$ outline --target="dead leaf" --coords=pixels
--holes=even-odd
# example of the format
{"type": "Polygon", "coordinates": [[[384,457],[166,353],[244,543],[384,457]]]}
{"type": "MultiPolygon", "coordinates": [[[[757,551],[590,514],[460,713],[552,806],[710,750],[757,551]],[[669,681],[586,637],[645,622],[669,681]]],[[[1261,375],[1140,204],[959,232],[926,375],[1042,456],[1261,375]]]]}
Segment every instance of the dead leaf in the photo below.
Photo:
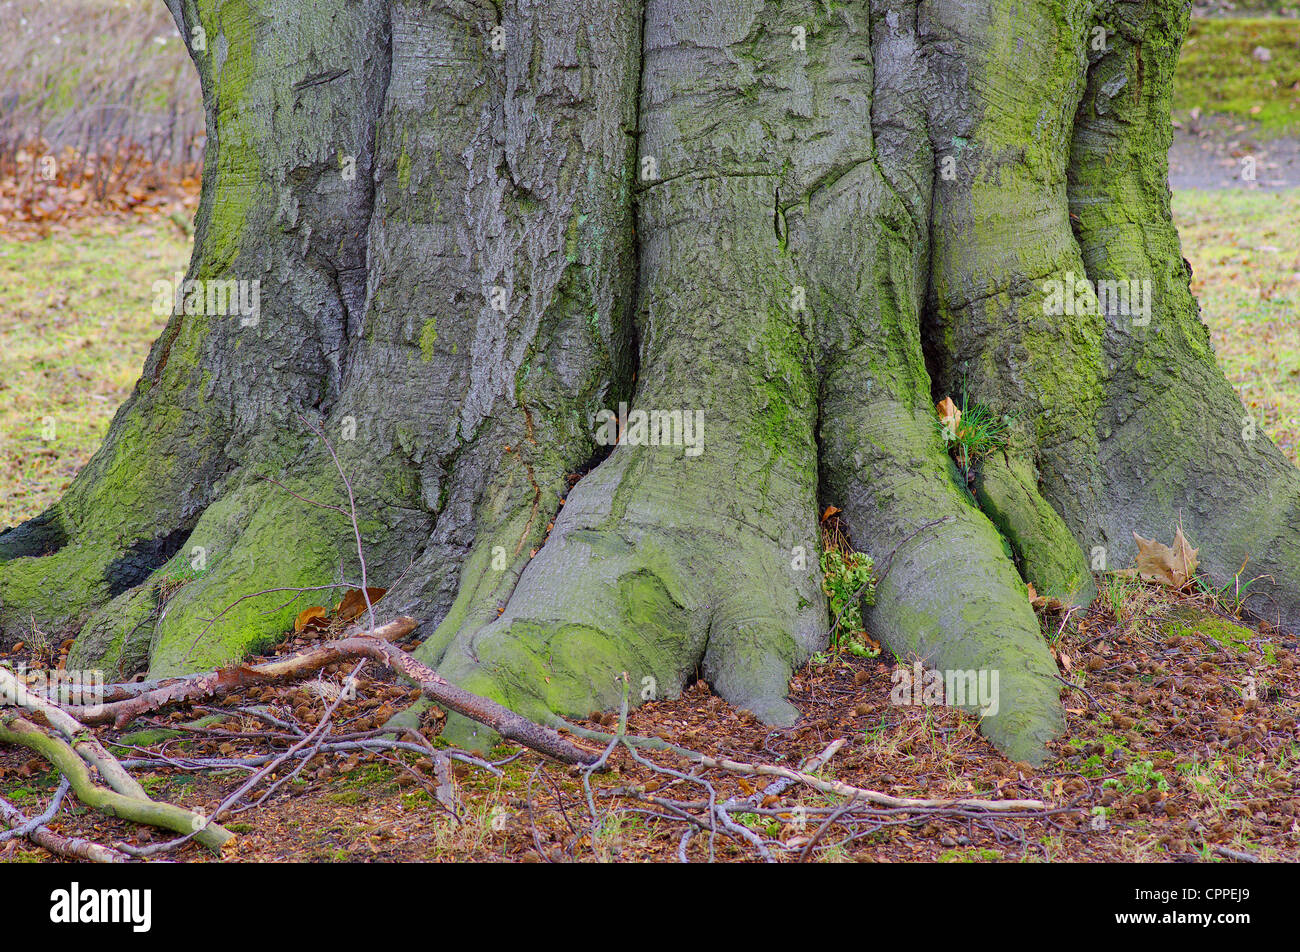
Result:
{"type": "MultiPolygon", "coordinates": [[[[337,609],[338,616],[344,621],[352,621],[366,611],[366,598],[360,589],[350,589],[345,593],[337,609]]],[[[386,594],[387,589],[367,586],[366,593],[372,606],[386,594]]]]}
{"type": "Polygon", "coordinates": [[[1054,596],[1043,595],[1039,595],[1032,583],[1027,583],[1028,595],[1031,606],[1035,609],[1050,610],[1060,610],[1065,608],[1064,603],[1058,598],[1054,596]]]}
{"type": "Polygon", "coordinates": [[[950,442],[956,439],[962,414],[950,397],[946,397],[935,405],[937,415],[944,431],[945,438],[950,442]]]}
{"type": "Polygon", "coordinates": [[[829,517],[838,513],[841,511],[838,507],[828,505],[822,515],[820,521],[825,522],[829,517]]]}
{"type": "Polygon", "coordinates": [[[321,606],[312,606],[299,613],[294,623],[294,633],[300,633],[310,626],[316,630],[327,626],[327,609],[321,606]]]}
{"type": "Polygon", "coordinates": [[[1176,590],[1182,589],[1192,577],[1198,564],[1197,555],[1199,550],[1191,548],[1179,527],[1176,533],[1173,548],[1152,539],[1146,539],[1133,532],[1138,551],[1135,570],[1140,578],[1156,582],[1176,590]]]}

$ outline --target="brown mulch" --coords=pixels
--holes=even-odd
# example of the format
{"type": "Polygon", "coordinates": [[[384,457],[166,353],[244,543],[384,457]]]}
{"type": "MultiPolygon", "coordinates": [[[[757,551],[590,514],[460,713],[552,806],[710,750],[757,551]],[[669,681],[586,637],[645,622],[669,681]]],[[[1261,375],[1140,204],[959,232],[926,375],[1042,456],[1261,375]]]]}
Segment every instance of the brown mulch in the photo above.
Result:
{"type": "MultiPolygon", "coordinates": [[[[844,818],[821,831],[809,858],[877,862],[938,861],[1225,861],[1245,855],[1290,862],[1300,860],[1300,675],[1295,638],[1261,624],[1247,645],[1226,645],[1170,618],[1187,602],[1153,591],[1141,612],[1121,622],[1097,606],[1062,623],[1059,612],[1042,616],[1064,677],[1083,682],[1082,690],[1061,686],[1069,726],[1054,761],[1040,770],[1009,762],[976,732],[976,718],[948,707],[897,706],[890,702],[892,659],[827,658],[804,667],[791,681],[791,698],[805,717],[791,730],[771,730],[722,701],[700,680],[675,699],[649,702],[629,714],[628,731],[733,760],[797,767],[839,737],[849,741],[819,775],[898,796],[1043,799],[1053,807],[1046,815],[1005,817],[896,812],[844,818]]],[[[501,777],[475,765],[455,763],[458,820],[437,801],[432,759],[409,753],[323,754],[261,806],[222,821],[238,836],[223,857],[228,861],[499,861],[676,860],[686,824],[627,792],[630,786],[671,801],[699,800],[704,786],[643,767],[620,748],[591,782],[599,825],[594,824],[578,772],[513,749],[496,749],[501,777]]],[[[130,730],[178,726],[219,709],[227,718],[150,746],[170,756],[237,757],[285,749],[287,736],[237,709],[256,705],[306,729],[319,722],[329,688],[311,684],[255,688],[203,710],[177,711],[135,723],[130,730]]],[[[765,839],[777,859],[793,860],[839,799],[796,784],[740,821],[765,839]]],[[[153,796],[210,812],[249,775],[178,768],[132,770],[153,796]]],[[[334,735],[374,730],[414,696],[371,665],[358,686],[357,700],[339,706],[334,735]]],[[[0,747],[0,790],[31,816],[42,809],[58,778],[27,751],[0,747]]],[[[142,846],[172,837],[84,810],[70,795],[52,828],[61,833],[142,846]]],[[[690,861],[758,859],[751,843],[702,830],[686,847],[690,861]]],[[[697,771],[719,799],[760,793],[767,783],[711,769],[697,771]]],[[[51,860],[49,855],[25,842],[0,845],[0,859],[51,860]]],[[[654,751],[643,756],[684,774],[693,768],[675,755],[654,751]]],[[[214,857],[190,843],[168,856],[183,861],[211,861],[214,857]]],[[[421,734],[435,742],[443,715],[434,709],[424,719],[421,734]]],[[[332,629],[291,637],[282,652],[337,633],[332,629]]],[[[617,718],[601,714],[583,725],[609,732],[617,718]]],[[[121,732],[99,730],[105,743],[121,739],[121,732]]],[[[346,670],[325,671],[336,684],[346,670]]]]}

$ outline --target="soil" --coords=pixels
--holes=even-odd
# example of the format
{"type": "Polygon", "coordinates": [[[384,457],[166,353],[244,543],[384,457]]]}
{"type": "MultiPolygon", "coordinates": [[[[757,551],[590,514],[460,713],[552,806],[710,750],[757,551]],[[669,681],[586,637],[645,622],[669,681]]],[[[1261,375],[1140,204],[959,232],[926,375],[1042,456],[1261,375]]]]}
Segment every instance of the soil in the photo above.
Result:
{"type": "MultiPolygon", "coordinates": [[[[1295,638],[1261,623],[1247,630],[1225,626],[1212,606],[1136,582],[1117,607],[1041,616],[1063,678],[1082,687],[1061,686],[1069,728],[1044,769],[1009,762],[978,734],[976,717],[951,707],[892,704],[893,671],[911,666],[888,658],[819,657],[792,678],[790,696],[804,717],[793,729],[773,731],[729,706],[698,680],[677,699],[652,701],[630,712],[627,731],[732,760],[796,767],[841,737],[847,741],[818,775],[891,795],[937,798],[1042,799],[1049,810],[1008,815],[857,808],[819,829],[843,799],[797,784],[764,800],[757,812],[734,811],[774,859],[879,862],[1300,860],[1300,658],[1295,638]]],[[[698,801],[689,811],[706,820],[709,791],[718,801],[762,792],[770,780],[696,768],[669,752],[645,752],[642,757],[677,773],[650,769],[619,748],[591,782],[596,824],[578,772],[512,747],[492,751],[499,777],[481,766],[454,763],[456,820],[440,801],[431,757],[408,753],[321,754],[259,806],[222,820],[237,835],[221,857],[227,861],[676,861],[687,824],[668,807],[646,800],[698,801]]],[[[247,713],[253,707],[306,731],[319,721],[330,691],[312,682],[254,689],[218,702],[136,721],[129,729],[177,728],[215,710],[225,718],[156,742],[148,748],[169,757],[239,757],[285,749],[294,737],[247,713]]],[[[247,771],[218,772],[176,766],[132,769],[151,795],[209,813],[250,775],[247,771]]],[[[331,729],[334,735],[373,731],[414,694],[369,664],[354,700],[340,704],[331,729]]],[[[58,780],[42,761],[21,748],[0,747],[0,791],[30,816],[42,810],[58,780]]],[[[52,829],[102,842],[147,846],[173,837],[86,810],[70,794],[52,829]]],[[[688,860],[756,861],[760,850],[745,837],[703,830],[684,848],[688,860]]],[[[53,857],[27,842],[0,845],[0,860],[51,861],[53,857]]],[[[166,855],[178,861],[207,862],[217,858],[192,842],[166,855]]],[[[443,714],[435,709],[425,716],[420,733],[436,745],[443,714]]],[[[289,638],[282,652],[338,633],[333,629],[289,638]]],[[[608,714],[590,717],[582,726],[609,732],[617,719],[608,714]]],[[[122,732],[100,729],[104,742],[121,741],[122,732]]],[[[337,684],[347,672],[341,667],[323,674],[337,684]]]]}

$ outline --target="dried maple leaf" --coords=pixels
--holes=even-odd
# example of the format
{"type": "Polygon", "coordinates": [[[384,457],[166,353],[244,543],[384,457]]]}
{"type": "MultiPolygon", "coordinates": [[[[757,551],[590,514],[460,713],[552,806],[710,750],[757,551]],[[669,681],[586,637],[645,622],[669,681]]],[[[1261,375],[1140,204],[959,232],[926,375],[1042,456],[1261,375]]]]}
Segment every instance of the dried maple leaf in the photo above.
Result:
{"type": "Polygon", "coordinates": [[[1138,551],[1136,563],[1138,577],[1159,583],[1176,590],[1183,588],[1191,578],[1198,564],[1197,555],[1199,550],[1191,548],[1179,527],[1176,533],[1173,548],[1152,539],[1146,539],[1133,532],[1138,551]]]}
{"type": "Polygon", "coordinates": [[[1063,609],[1065,606],[1063,602],[1055,596],[1043,595],[1038,594],[1032,583],[1027,583],[1029,601],[1034,609],[1053,610],[1063,609]]]}

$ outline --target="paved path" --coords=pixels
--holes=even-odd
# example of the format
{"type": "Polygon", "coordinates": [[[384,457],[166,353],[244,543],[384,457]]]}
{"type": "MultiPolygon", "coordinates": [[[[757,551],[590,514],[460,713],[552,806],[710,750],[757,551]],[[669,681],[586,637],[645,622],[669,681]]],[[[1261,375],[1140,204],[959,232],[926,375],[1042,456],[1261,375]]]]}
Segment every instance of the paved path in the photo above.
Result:
{"type": "Polygon", "coordinates": [[[1193,188],[1208,189],[1234,188],[1273,189],[1300,187],[1300,139],[1288,138],[1269,140],[1256,139],[1244,134],[1236,135],[1207,130],[1198,134],[1177,128],[1170,152],[1170,184],[1173,189],[1193,188]],[[1255,182],[1243,179],[1247,157],[1254,157],[1255,182]]]}

